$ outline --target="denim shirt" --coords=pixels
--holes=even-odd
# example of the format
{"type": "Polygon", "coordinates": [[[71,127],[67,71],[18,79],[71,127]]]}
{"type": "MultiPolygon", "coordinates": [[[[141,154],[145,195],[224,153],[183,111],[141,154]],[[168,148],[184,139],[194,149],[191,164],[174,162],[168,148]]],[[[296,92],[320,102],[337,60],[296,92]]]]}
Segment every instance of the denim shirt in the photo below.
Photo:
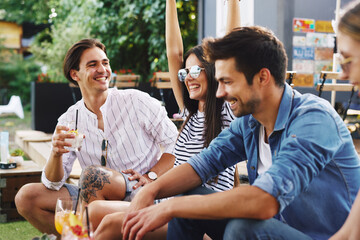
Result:
{"type": "Polygon", "coordinates": [[[360,166],[359,159],[350,134],[345,124],[338,114],[328,102],[310,94],[301,94],[286,84],[280,105],[273,133],[268,137],[272,156],[272,165],[265,173],[259,176],[257,175],[258,149],[260,123],[251,115],[238,118],[231,123],[230,127],[221,132],[217,138],[213,140],[208,148],[192,158],[188,162],[204,182],[216,175],[227,167],[248,159],[247,166],[250,184],[258,187],[275,197],[280,205],[279,216],[282,221],[315,239],[327,239],[341,227],[348,215],[360,185],[360,166]]]}

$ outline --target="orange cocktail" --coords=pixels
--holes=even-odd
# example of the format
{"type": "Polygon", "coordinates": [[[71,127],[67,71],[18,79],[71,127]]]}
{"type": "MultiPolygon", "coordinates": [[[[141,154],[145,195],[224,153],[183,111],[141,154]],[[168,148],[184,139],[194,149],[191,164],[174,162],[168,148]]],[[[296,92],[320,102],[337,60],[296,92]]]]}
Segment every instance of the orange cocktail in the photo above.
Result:
{"type": "Polygon", "coordinates": [[[62,240],[91,240],[93,239],[92,235],[93,235],[91,224],[87,225],[83,225],[79,215],[75,216],[74,213],[70,213],[68,217],[68,223],[64,223],[62,231],[62,240]]]}
{"type": "Polygon", "coordinates": [[[64,225],[69,224],[69,219],[71,214],[72,215],[72,219],[76,218],[81,222],[80,206],[79,205],[81,204],[76,204],[78,198],[74,197],[62,197],[57,199],[55,215],[55,227],[58,233],[62,234],[63,229],[64,225]],[[77,206],[76,216],[74,213],[75,211],[75,206],[77,206]]]}
{"type": "Polygon", "coordinates": [[[66,222],[67,224],[69,219],[69,215],[71,211],[72,210],[64,210],[66,211],[62,211],[56,212],[55,217],[55,227],[58,233],[61,234],[62,234],[63,226],[66,222]]]}

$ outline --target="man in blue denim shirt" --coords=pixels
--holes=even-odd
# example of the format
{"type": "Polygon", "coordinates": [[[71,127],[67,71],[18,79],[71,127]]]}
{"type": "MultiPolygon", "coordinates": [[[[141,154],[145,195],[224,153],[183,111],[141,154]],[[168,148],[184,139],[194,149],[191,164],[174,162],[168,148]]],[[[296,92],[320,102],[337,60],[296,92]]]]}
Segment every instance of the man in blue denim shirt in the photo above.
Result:
{"type": "Polygon", "coordinates": [[[358,156],[349,133],[343,121],[328,102],[310,94],[302,95],[285,83],[285,75],[287,59],[283,45],[270,31],[260,27],[243,27],[235,30],[223,38],[205,42],[205,49],[211,61],[215,62],[217,79],[220,84],[216,95],[229,102],[234,113],[238,118],[211,143],[209,147],[191,159],[187,164],[174,168],[154,182],[146,186],[140,191],[131,204],[131,209],[124,221],[123,227],[124,239],[144,236],[146,232],[151,231],[170,221],[168,229],[168,239],[202,239],[204,232],[214,239],[327,239],[340,228],[347,216],[360,185],[360,168],[358,156]],[[244,160],[248,160],[247,166],[251,186],[243,186],[224,192],[205,195],[190,195],[212,193],[197,187],[215,176],[227,167],[244,160]],[[183,193],[195,188],[188,196],[177,197],[150,207],[154,199],[183,193]]]}

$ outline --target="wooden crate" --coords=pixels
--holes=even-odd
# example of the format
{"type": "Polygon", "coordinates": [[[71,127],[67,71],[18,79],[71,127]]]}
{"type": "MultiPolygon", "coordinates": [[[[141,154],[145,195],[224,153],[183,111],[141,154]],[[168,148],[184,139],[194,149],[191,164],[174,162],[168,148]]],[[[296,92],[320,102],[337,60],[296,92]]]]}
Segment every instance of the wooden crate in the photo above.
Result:
{"type": "Polygon", "coordinates": [[[16,194],[20,188],[24,185],[28,183],[36,182],[40,182],[42,169],[38,165],[32,161],[24,161],[23,165],[20,166],[14,169],[4,170],[0,169],[0,223],[9,222],[7,221],[22,219],[22,218],[17,212],[14,200],[16,194]]]}

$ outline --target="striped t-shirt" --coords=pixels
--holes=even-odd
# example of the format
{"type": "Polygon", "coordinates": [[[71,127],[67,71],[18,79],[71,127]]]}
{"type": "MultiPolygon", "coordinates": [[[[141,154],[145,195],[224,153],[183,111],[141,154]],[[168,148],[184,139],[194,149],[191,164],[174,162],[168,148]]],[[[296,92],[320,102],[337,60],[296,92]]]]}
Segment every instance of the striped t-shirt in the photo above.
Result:
{"type": "MultiPolygon", "coordinates": [[[[178,166],[186,162],[194,155],[199,153],[204,147],[204,143],[205,115],[203,112],[197,111],[189,120],[183,129],[179,136],[175,146],[174,154],[176,158],[174,166],[178,166]]],[[[203,185],[210,188],[216,191],[224,191],[233,188],[234,183],[235,165],[226,169],[218,175],[217,183],[212,181],[203,185]]],[[[225,102],[222,109],[222,113],[223,129],[229,126],[231,122],[235,118],[227,102],[225,102]]],[[[186,118],[187,110],[184,115],[185,120],[186,118]]]]}

